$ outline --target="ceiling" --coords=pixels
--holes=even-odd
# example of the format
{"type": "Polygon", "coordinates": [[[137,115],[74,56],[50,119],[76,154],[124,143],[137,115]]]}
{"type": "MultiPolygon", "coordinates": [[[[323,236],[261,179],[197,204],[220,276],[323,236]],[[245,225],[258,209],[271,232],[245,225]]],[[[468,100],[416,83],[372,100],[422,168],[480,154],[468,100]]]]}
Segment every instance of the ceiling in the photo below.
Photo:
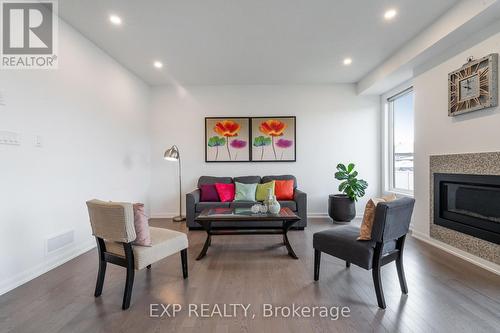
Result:
{"type": "Polygon", "coordinates": [[[226,0],[60,0],[59,5],[59,15],[67,22],[126,67],[151,85],[176,83],[184,85],[201,84],[315,84],[357,82],[459,1],[455,0],[226,0]],[[391,21],[385,21],[383,17],[385,11],[390,8],[396,8],[399,14],[391,21]],[[113,26],[108,19],[109,14],[115,14],[121,17],[124,23],[120,26],[113,26]],[[160,71],[152,66],[154,60],[161,60],[165,65],[160,71]],[[343,66],[344,57],[352,57],[353,63],[349,66],[343,66]]]}

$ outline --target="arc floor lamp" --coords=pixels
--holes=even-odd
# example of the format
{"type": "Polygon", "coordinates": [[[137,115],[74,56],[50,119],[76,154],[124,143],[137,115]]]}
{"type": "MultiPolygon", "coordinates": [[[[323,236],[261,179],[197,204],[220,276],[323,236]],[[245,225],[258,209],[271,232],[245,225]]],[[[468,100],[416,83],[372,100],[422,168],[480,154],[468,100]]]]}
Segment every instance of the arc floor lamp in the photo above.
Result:
{"type": "Polygon", "coordinates": [[[170,161],[177,161],[178,163],[179,188],[179,215],[174,217],[173,216],[173,221],[176,222],[180,222],[185,220],[185,218],[182,214],[182,186],[181,163],[181,159],[179,149],[176,145],[173,145],[173,146],[165,151],[164,155],[164,159],[170,161]]]}

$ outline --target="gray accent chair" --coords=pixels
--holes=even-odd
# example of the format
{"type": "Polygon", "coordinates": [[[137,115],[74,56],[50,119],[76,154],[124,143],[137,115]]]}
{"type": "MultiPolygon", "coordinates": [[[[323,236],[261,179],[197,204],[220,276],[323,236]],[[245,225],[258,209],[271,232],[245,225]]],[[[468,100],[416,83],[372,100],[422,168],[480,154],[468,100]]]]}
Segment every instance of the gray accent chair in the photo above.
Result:
{"type": "Polygon", "coordinates": [[[349,225],[318,232],[313,235],[313,246],[315,251],[314,268],[314,280],[318,282],[319,278],[321,252],[326,253],[346,261],[346,268],[352,263],[367,270],[371,269],[379,308],[385,309],[386,307],[381,281],[380,268],[395,260],[402,293],[407,294],[408,292],[403,266],[403,254],[405,238],[408,232],[415,200],[411,198],[403,198],[390,202],[379,203],[376,209],[375,218],[370,241],[358,241],[359,228],[349,225]]]}
{"type": "MultiPolygon", "coordinates": [[[[187,225],[190,230],[202,229],[201,225],[195,222],[195,218],[206,208],[217,208],[222,207],[233,208],[249,208],[257,202],[253,201],[217,202],[200,202],[200,185],[206,184],[223,183],[231,183],[236,182],[249,184],[250,183],[265,183],[274,180],[294,180],[294,196],[293,200],[287,201],[279,201],[282,207],[288,207],[302,219],[293,227],[296,229],[304,229],[307,225],[307,194],[297,188],[297,181],[295,176],[291,175],[272,175],[262,177],[258,176],[224,177],[201,176],[198,181],[198,188],[191,192],[186,194],[186,217],[187,225]]],[[[260,224],[256,223],[238,222],[237,227],[280,227],[282,222],[263,222],[260,224]]],[[[222,227],[229,227],[234,226],[235,222],[218,222],[217,226],[222,227]]]]}

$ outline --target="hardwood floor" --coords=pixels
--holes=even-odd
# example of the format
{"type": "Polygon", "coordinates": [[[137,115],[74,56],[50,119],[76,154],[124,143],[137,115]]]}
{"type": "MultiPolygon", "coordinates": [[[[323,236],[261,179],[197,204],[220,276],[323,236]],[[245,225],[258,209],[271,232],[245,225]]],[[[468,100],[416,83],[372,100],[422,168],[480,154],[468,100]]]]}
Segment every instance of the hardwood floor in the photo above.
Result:
{"type": "MultiPolygon", "coordinates": [[[[183,281],[179,253],[151,266],[152,270],[143,270],[136,273],[130,310],[121,311],[122,294],[125,281],[125,269],[109,264],[101,298],[93,297],[97,269],[97,251],[92,250],[22,286],[0,297],[0,332],[264,332],[498,332],[500,328],[500,277],[495,275],[412,238],[407,238],[404,261],[409,294],[401,295],[395,265],[391,264],[382,268],[382,277],[387,306],[386,311],[378,308],[370,272],[353,265],[347,269],[344,262],[327,255],[323,255],[319,282],[313,282],[313,259],[312,236],[314,232],[333,227],[327,220],[313,219],[304,231],[289,232],[289,239],[300,260],[293,260],[287,255],[280,236],[267,235],[249,236],[214,236],[206,257],[199,261],[195,260],[205,240],[205,233],[201,231],[189,231],[189,278],[183,281]],[[208,303],[212,304],[237,303],[250,304],[256,318],[245,318],[242,314],[235,318],[203,318],[189,317],[187,310],[180,311],[175,318],[149,318],[150,303],[181,304],[186,308],[190,304],[208,303]],[[327,318],[262,318],[261,308],[264,303],[289,306],[349,306],[351,316],[333,321],[327,318]]],[[[152,225],[185,231],[184,225],[160,219],[151,220],[152,225]]]]}

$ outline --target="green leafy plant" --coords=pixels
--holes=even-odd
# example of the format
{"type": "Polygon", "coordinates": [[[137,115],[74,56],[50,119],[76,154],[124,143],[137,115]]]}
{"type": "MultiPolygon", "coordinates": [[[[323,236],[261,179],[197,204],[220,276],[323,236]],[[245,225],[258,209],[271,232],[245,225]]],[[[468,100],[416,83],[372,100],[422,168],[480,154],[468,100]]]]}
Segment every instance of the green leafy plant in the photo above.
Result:
{"type": "Polygon", "coordinates": [[[354,170],[355,166],[352,162],[347,167],[343,164],[337,164],[337,171],[335,174],[335,178],[341,181],[338,190],[342,192],[348,196],[351,200],[356,201],[361,197],[365,196],[365,190],[368,186],[368,183],[364,180],[357,178],[358,172],[354,170]]]}

